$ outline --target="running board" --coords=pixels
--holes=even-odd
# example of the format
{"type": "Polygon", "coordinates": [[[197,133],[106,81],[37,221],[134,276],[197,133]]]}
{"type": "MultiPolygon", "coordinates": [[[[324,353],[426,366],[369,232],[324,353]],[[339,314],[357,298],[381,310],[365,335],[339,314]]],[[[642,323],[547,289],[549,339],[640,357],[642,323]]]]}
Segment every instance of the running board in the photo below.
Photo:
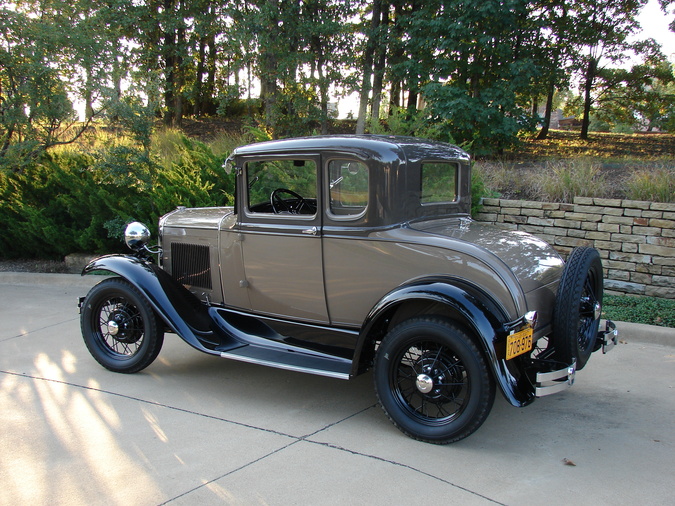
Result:
{"type": "Polygon", "coordinates": [[[350,378],[351,360],[335,360],[297,352],[266,348],[253,345],[248,345],[220,353],[221,357],[244,362],[272,367],[287,370],[346,380],[350,378]]]}
{"type": "Polygon", "coordinates": [[[323,341],[356,341],[359,332],[353,330],[333,328],[306,323],[290,323],[269,317],[255,316],[234,310],[213,307],[208,310],[220,340],[211,352],[230,359],[294,371],[342,379],[349,379],[352,371],[352,359],[299,346],[298,342],[307,341],[307,336],[313,337],[320,336],[324,337],[323,341]]]}

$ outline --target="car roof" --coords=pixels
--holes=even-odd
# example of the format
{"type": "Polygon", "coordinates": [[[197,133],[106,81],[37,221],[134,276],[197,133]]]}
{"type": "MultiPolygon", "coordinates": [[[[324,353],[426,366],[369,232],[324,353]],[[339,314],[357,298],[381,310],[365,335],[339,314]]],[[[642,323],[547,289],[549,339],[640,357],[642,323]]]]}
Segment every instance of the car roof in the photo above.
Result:
{"type": "Polygon", "coordinates": [[[458,159],[469,161],[469,155],[458,147],[447,143],[412,137],[377,135],[330,135],[284,139],[251,144],[239,147],[234,150],[231,156],[241,156],[275,154],[280,154],[289,152],[302,153],[314,153],[320,151],[329,151],[354,154],[365,159],[375,159],[384,163],[397,161],[402,162],[409,161],[458,159]]]}

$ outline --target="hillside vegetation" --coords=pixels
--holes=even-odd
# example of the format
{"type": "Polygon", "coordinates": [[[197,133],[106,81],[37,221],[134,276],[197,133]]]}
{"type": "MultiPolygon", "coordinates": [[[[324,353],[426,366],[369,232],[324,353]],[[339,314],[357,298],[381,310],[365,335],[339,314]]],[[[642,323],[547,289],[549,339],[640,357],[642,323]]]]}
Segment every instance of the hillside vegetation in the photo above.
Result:
{"type": "Polygon", "coordinates": [[[543,140],[525,139],[517,147],[500,158],[483,158],[476,161],[474,171],[484,184],[486,193],[490,195],[516,199],[571,202],[575,196],[611,198],[665,202],[675,202],[675,134],[623,134],[593,133],[588,140],[581,140],[574,132],[562,131],[552,131],[549,139],[543,140]]]}
{"type": "MultiPolygon", "coordinates": [[[[175,129],[158,129],[141,143],[135,137],[99,126],[93,133],[70,145],[52,149],[38,160],[14,170],[0,170],[0,221],[5,224],[0,240],[0,258],[29,258],[58,259],[75,252],[105,253],[125,250],[120,235],[124,224],[136,219],[154,227],[160,216],[179,205],[192,206],[226,205],[233,202],[234,182],[221,165],[235,146],[269,138],[262,128],[243,128],[228,122],[205,121],[191,123],[186,133],[175,129]]],[[[595,134],[587,141],[579,141],[566,132],[555,132],[547,141],[523,140],[519,147],[499,159],[477,159],[474,165],[473,194],[475,203],[483,196],[548,200],[569,200],[577,196],[612,197],[669,202],[675,201],[675,135],[617,135],[595,134]]],[[[333,131],[348,131],[349,122],[335,122],[333,131]]]]}

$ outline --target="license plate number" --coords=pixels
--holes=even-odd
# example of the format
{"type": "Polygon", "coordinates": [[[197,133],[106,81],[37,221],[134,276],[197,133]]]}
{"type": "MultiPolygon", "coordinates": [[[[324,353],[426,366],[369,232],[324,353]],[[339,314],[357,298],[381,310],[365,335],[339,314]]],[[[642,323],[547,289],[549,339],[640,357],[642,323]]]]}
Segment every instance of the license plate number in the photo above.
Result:
{"type": "Polygon", "coordinates": [[[527,328],[523,330],[507,336],[507,340],[506,359],[508,360],[532,350],[533,340],[533,328],[527,328]]]}

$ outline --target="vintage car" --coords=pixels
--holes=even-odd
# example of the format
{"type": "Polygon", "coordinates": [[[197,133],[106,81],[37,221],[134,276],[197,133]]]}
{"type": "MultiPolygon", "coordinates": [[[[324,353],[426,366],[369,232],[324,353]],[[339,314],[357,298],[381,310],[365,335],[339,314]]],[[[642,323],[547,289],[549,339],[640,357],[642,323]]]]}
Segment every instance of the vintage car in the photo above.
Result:
{"type": "Polygon", "coordinates": [[[539,397],[568,388],[593,351],[610,349],[618,337],[611,321],[600,331],[603,273],[599,252],[586,246],[572,250],[566,263],[550,245],[531,235],[474,222],[470,216],[470,157],[453,145],[413,138],[388,136],[322,136],[264,142],[236,148],[225,165],[237,180],[234,207],[176,209],[159,219],[159,248],[150,249],[148,228],[133,222],[126,228],[126,241],[134,254],[102,256],[85,267],[83,274],[101,271],[115,274],[93,287],[80,301],[82,334],[89,351],[100,364],[113,371],[132,373],[149,366],[160,352],[165,332],[173,332],[199,351],[225,358],[347,380],[372,369],[377,397],[386,415],[407,436],[433,443],[450,443],[474,433],[489,415],[497,388],[513,406],[523,407],[539,397]]]}

